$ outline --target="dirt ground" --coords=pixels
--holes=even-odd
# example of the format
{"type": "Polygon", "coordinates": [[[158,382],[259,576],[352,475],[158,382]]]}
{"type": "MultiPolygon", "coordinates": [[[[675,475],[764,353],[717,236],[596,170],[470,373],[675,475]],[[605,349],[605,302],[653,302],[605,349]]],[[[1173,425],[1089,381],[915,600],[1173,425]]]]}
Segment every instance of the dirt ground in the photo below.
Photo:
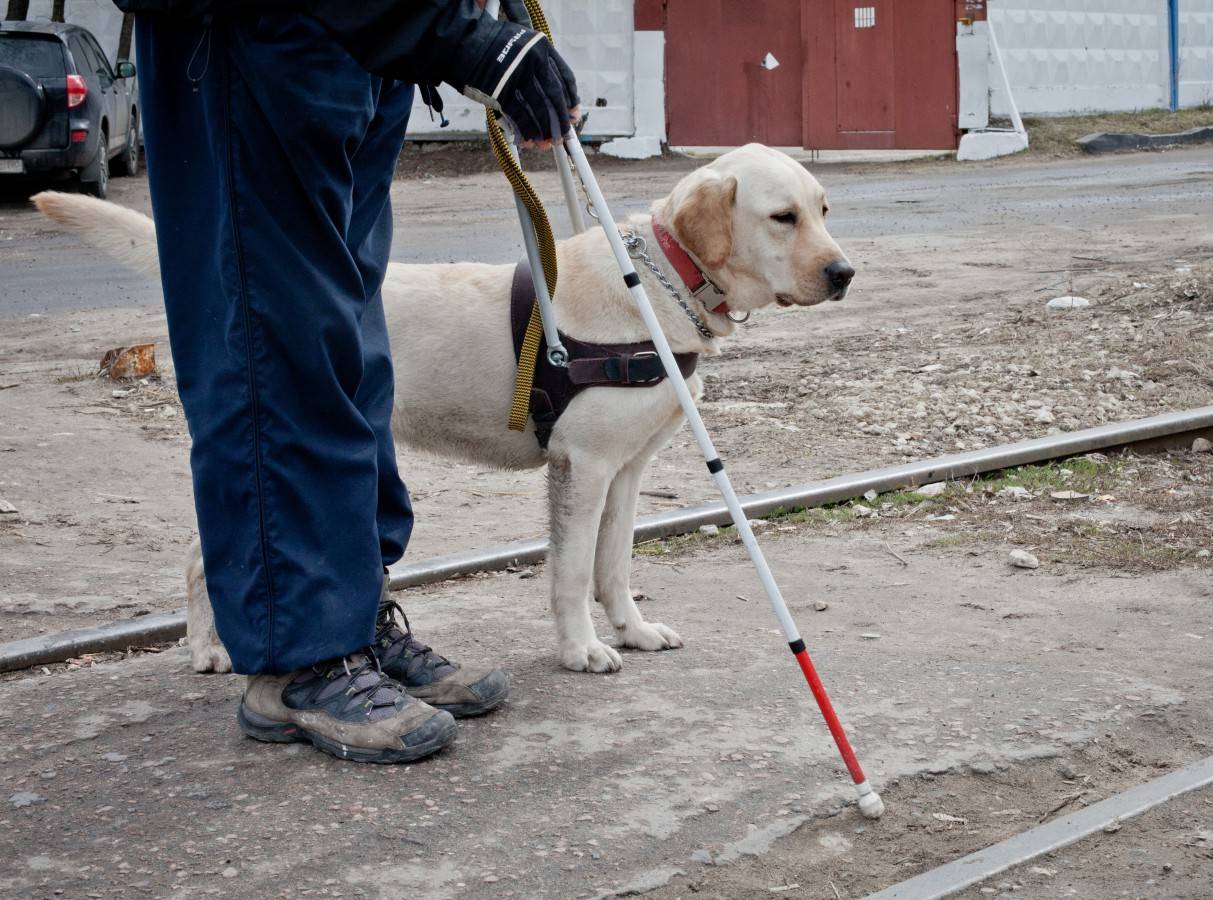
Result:
{"type": "MultiPolygon", "coordinates": [[[[789,595],[891,810],[877,826],[837,809],[845,792],[836,761],[794,682],[757,587],[729,531],[639,547],[636,587],[655,598],[647,613],[679,628],[689,646],[678,654],[630,655],[621,677],[592,680],[553,668],[542,580],[531,570],[409,592],[404,599],[428,637],[454,653],[492,653],[515,673],[515,700],[502,716],[470,727],[459,751],[411,772],[419,795],[379,796],[388,777],[241,741],[229,716],[239,681],[186,675],[180,651],[86,660],[0,681],[0,833],[21,835],[0,867],[0,893],[111,896],[135,883],[146,894],[270,896],[294,866],[318,894],[394,896],[407,884],[421,896],[580,896],[654,888],[658,897],[859,896],[1031,826],[1062,802],[1087,803],[1209,753],[1213,453],[1178,452],[1146,457],[1097,456],[952,486],[938,496],[904,493],[771,520],[761,528],[789,595]],[[63,709],[60,697],[92,697],[93,719],[63,709]],[[1010,549],[1033,553],[1039,570],[1011,569],[1010,549]],[[535,860],[520,868],[511,831],[535,860]],[[225,825],[223,810],[247,810],[241,825],[225,825]],[[291,805],[291,822],[265,812],[291,805]]],[[[831,227],[861,273],[847,302],[823,309],[760,313],[706,370],[705,417],[741,491],[761,490],[886,464],[1213,402],[1213,164],[1205,150],[1106,158],[961,166],[934,163],[818,171],[831,196],[831,227]],[[1054,313],[1046,301],[1074,293],[1089,307],[1054,313]]],[[[183,604],[182,553],[194,535],[185,428],[175,394],[156,288],[81,249],[16,203],[0,206],[0,497],[17,510],[0,514],[0,641],[175,608],[183,604]],[[106,348],[156,341],[161,378],[116,385],[93,375],[106,348]]],[[[1211,881],[1208,792],[1067,851],[986,885],[1004,896],[1200,896],[1191,886],[1211,881]]],[[[544,533],[542,475],[481,471],[401,452],[419,518],[410,561],[544,533]]],[[[434,176],[418,170],[396,185],[397,259],[515,259],[522,251],[499,175],[434,176]]],[[[647,474],[642,513],[714,498],[688,434],[680,433],[647,474]]],[[[694,164],[670,160],[603,168],[604,187],[625,211],[642,209],[694,164]]],[[[115,200],[146,210],[145,183],[115,180],[115,200]]],[[[559,196],[553,177],[539,177],[545,196],[559,196]]]]}

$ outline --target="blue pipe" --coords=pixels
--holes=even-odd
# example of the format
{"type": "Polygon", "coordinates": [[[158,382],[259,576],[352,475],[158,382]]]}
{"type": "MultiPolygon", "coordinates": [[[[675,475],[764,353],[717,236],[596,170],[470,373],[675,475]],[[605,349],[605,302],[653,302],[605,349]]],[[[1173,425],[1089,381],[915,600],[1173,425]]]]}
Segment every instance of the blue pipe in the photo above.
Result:
{"type": "Polygon", "coordinates": [[[1169,96],[1169,107],[1171,111],[1176,111],[1179,107],[1179,69],[1180,65],[1179,48],[1179,0],[1168,0],[1168,31],[1170,63],[1169,68],[1170,87],[1169,96]]]}

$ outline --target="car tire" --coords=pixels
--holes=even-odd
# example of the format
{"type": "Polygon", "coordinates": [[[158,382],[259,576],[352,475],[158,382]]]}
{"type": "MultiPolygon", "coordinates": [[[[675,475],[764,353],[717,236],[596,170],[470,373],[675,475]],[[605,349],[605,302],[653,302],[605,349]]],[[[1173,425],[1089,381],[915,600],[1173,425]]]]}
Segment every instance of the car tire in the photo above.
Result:
{"type": "Polygon", "coordinates": [[[100,199],[105,199],[108,193],[109,172],[108,149],[108,137],[104,131],[101,131],[97,156],[80,174],[80,188],[82,192],[100,199]]]}
{"type": "Polygon", "coordinates": [[[126,176],[134,176],[138,174],[139,166],[139,153],[137,124],[133,114],[128,132],[126,145],[121,155],[114,160],[114,174],[126,176]]]}

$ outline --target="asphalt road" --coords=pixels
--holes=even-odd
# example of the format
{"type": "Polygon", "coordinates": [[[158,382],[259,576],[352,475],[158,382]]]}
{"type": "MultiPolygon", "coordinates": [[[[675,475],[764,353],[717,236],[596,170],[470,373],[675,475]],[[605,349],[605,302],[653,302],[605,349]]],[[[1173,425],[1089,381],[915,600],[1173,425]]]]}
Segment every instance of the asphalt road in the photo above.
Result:
{"type": "MultiPolygon", "coordinates": [[[[814,169],[831,198],[830,228],[841,243],[890,235],[921,235],[925,240],[981,233],[996,242],[1026,242],[1038,227],[1083,229],[1129,228],[1150,230],[1156,220],[1206,216],[1213,203],[1213,157],[1207,147],[1165,153],[1124,155],[1053,162],[1033,160],[964,165],[943,161],[877,166],[823,165],[814,169]]],[[[129,272],[45,222],[26,202],[0,202],[0,317],[82,309],[160,304],[158,285],[129,272]]],[[[523,250],[510,193],[501,175],[490,174],[453,178],[398,180],[393,191],[397,230],[392,259],[405,262],[472,260],[507,262],[521,257],[523,250]]],[[[651,199],[666,193],[679,176],[699,164],[689,160],[663,160],[605,169],[600,178],[617,215],[645,210],[651,199]]],[[[555,175],[544,171],[536,179],[558,233],[567,233],[567,221],[555,175]]],[[[111,200],[138,209],[149,210],[145,178],[113,180],[111,200]]]]}

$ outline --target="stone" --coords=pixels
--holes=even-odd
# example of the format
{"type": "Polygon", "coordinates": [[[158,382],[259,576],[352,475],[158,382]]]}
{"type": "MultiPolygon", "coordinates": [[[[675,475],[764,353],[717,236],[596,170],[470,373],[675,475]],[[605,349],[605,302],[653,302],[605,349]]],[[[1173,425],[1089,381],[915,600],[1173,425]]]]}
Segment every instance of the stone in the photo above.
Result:
{"type": "Polygon", "coordinates": [[[948,486],[946,482],[933,482],[916,488],[914,492],[927,497],[935,497],[941,495],[946,491],[948,486]]]}
{"type": "Polygon", "coordinates": [[[46,798],[33,792],[23,791],[18,791],[9,796],[9,802],[16,808],[22,808],[46,802],[46,798]]]}
{"type": "Polygon", "coordinates": [[[713,524],[706,524],[699,527],[699,532],[706,536],[718,536],[720,530],[718,526],[713,524]]]}
{"type": "Polygon", "coordinates": [[[1027,569],[1035,569],[1039,568],[1039,560],[1032,554],[1024,550],[1016,549],[1009,552],[1008,561],[1013,567],[1027,569]]]}
{"type": "Polygon", "coordinates": [[[821,600],[817,600],[814,604],[815,611],[820,612],[826,611],[829,607],[829,603],[825,601],[821,600]]]}
{"type": "Polygon", "coordinates": [[[876,515],[876,511],[869,507],[862,504],[856,504],[853,509],[854,516],[858,518],[866,518],[876,515]]]}
{"type": "Polygon", "coordinates": [[[239,874],[237,868],[229,866],[222,871],[221,875],[225,878],[235,878],[239,874]]]}
{"type": "Polygon", "coordinates": [[[698,849],[693,852],[690,858],[692,862],[694,862],[706,865],[711,865],[713,861],[711,854],[707,849],[698,849]]]}
{"type": "Polygon", "coordinates": [[[1051,410],[1046,407],[1041,407],[1034,416],[1034,421],[1043,424],[1052,424],[1055,420],[1054,416],[1051,410]]]}
{"type": "Polygon", "coordinates": [[[1195,453],[1205,453],[1213,451],[1213,444],[1207,438],[1199,437],[1193,440],[1191,447],[1191,451],[1195,453]]]}
{"type": "Polygon", "coordinates": [[[1068,295],[1050,299],[1046,305],[1047,309],[1057,311],[1064,311],[1089,307],[1091,302],[1087,299],[1079,296],[1068,295]]]}

